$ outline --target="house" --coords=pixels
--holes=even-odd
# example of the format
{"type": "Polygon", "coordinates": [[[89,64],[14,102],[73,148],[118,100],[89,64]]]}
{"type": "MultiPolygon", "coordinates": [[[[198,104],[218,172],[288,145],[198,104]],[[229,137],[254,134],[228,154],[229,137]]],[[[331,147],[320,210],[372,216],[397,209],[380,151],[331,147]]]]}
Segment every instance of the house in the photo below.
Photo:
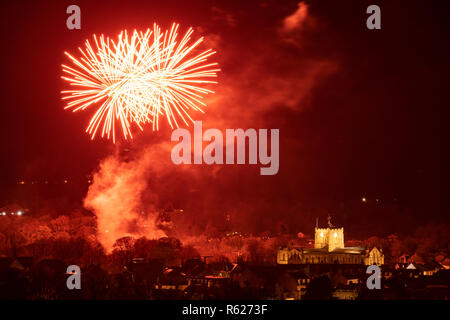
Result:
{"type": "Polygon", "coordinates": [[[446,259],[442,261],[441,260],[440,264],[444,269],[449,270],[450,270],[450,259],[446,259]]]}
{"type": "Polygon", "coordinates": [[[410,263],[406,268],[406,269],[411,270],[416,270],[418,275],[425,276],[431,276],[433,275],[441,269],[442,269],[439,265],[433,264],[426,264],[410,263]]]}

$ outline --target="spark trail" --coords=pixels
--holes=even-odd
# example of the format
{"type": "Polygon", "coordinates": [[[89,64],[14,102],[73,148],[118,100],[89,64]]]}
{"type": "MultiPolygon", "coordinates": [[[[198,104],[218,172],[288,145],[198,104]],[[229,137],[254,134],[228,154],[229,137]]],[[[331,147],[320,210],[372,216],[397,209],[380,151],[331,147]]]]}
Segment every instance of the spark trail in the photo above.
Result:
{"type": "Polygon", "coordinates": [[[133,137],[131,127],[133,123],[142,131],[145,124],[152,123],[153,130],[158,130],[160,117],[165,116],[171,128],[178,127],[180,121],[188,126],[193,120],[190,114],[191,109],[202,112],[206,104],[202,101],[204,95],[214,92],[204,86],[218,82],[212,79],[217,77],[218,63],[207,63],[208,58],[216,52],[210,49],[198,53],[198,47],[203,41],[203,37],[189,45],[194,29],[189,29],[178,42],[178,24],[173,24],[170,30],[163,33],[155,23],[153,30],[148,29],[144,32],[133,31],[129,36],[126,30],[121,32],[116,41],[102,35],[93,37],[94,41],[93,45],[86,39],[85,49],[79,48],[81,56],[78,58],[65,51],[65,53],[73,65],[62,65],[63,73],[62,79],[68,82],[72,89],[62,91],[62,99],[67,101],[64,109],[71,109],[75,112],[89,107],[96,108],[86,130],[93,140],[101,130],[101,136],[116,141],[116,122],[119,123],[125,139],[133,137]]]}

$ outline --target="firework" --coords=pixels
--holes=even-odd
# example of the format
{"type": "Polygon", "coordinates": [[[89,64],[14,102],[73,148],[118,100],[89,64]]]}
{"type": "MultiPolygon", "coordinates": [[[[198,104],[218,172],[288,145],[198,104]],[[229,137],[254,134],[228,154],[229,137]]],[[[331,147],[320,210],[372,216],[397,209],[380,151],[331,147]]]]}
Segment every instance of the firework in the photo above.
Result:
{"type": "Polygon", "coordinates": [[[153,30],[142,32],[135,31],[129,36],[126,30],[121,32],[116,42],[109,38],[93,36],[94,42],[93,46],[87,39],[84,49],[79,48],[81,55],[78,59],[65,51],[73,66],[62,65],[64,75],[63,79],[69,82],[71,89],[62,91],[62,99],[67,101],[65,109],[71,109],[75,112],[95,105],[96,110],[86,130],[94,140],[100,128],[102,137],[112,138],[115,143],[116,122],[120,123],[125,138],[132,137],[131,126],[133,122],[142,130],[144,124],[151,123],[153,130],[159,130],[159,117],[165,116],[171,128],[178,127],[180,119],[186,125],[193,121],[189,113],[190,109],[202,112],[206,104],[202,101],[203,95],[214,92],[206,88],[205,84],[218,83],[210,78],[217,78],[217,63],[206,63],[207,59],[216,52],[210,49],[194,54],[198,49],[198,45],[203,41],[203,37],[189,45],[193,31],[191,27],[178,42],[178,24],[173,24],[170,30],[163,33],[155,23],[153,30]]]}

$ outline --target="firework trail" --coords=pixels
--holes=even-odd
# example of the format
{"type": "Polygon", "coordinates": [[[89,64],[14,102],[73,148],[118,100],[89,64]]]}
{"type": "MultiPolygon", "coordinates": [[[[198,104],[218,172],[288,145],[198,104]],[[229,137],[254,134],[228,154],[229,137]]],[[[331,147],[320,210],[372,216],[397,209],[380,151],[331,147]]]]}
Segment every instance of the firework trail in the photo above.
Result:
{"type": "Polygon", "coordinates": [[[126,30],[121,32],[116,41],[102,35],[98,37],[94,35],[94,46],[86,39],[85,49],[79,48],[81,55],[79,59],[66,52],[65,53],[74,66],[62,65],[64,75],[62,79],[67,80],[73,89],[62,91],[62,99],[67,101],[65,109],[71,109],[75,112],[95,105],[97,108],[86,130],[93,140],[101,127],[101,137],[112,138],[114,143],[116,133],[115,122],[119,122],[125,138],[132,137],[131,124],[135,123],[142,131],[144,123],[152,123],[153,130],[159,130],[159,116],[165,116],[171,128],[180,126],[177,119],[188,125],[193,121],[189,113],[190,109],[203,112],[202,107],[207,105],[202,101],[203,95],[214,92],[203,87],[205,84],[218,83],[210,79],[217,77],[217,63],[206,63],[207,59],[216,52],[209,49],[198,54],[194,54],[203,37],[189,45],[193,31],[191,27],[179,42],[177,41],[178,33],[178,24],[173,24],[170,30],[163,33],[155,23],[153,31],[139,32],[135,30],[130,37],[126,30]]]}

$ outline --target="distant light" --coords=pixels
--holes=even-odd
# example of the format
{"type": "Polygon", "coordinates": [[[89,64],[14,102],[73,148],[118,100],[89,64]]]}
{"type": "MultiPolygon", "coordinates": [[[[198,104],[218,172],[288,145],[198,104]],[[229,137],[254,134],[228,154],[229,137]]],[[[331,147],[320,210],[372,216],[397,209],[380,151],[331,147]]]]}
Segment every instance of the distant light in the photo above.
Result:
{"type": "Polygon", "coordinates": [[[335,231],[334,235],[335,239],[337,237],[337,233],[335,231]]]}
{"type": "Polygon", "coordinates": [[[320,235],[322,238],[324,236],[323,232],[321,232],[320,235]]]}
{"type": "Polygon", "coordinates": [[[5,216],[6,214],[6,212],[2,212],[2,215],[5,216]]]}
{"type": "Polygon", "coordinates": [[[68,180],[64,180],[64,183],[67,184],[68,182],[68,180]]]}
{"type": "Polygon", "coordinates": [[[362,200],[362,202],[366,202],[368,200],[364,197],[360,200],[362,200]]]}
{"type": "Polygon", "coordinates": [[[11,215],[14,215],[14,212],[11,212],[11,215]]]}
{"type": "Polygon", "coordinates": [[[21,216],[23,214],[21,213],[23,212],[19,211],[18,210],[17,215],[21,216]]]}

